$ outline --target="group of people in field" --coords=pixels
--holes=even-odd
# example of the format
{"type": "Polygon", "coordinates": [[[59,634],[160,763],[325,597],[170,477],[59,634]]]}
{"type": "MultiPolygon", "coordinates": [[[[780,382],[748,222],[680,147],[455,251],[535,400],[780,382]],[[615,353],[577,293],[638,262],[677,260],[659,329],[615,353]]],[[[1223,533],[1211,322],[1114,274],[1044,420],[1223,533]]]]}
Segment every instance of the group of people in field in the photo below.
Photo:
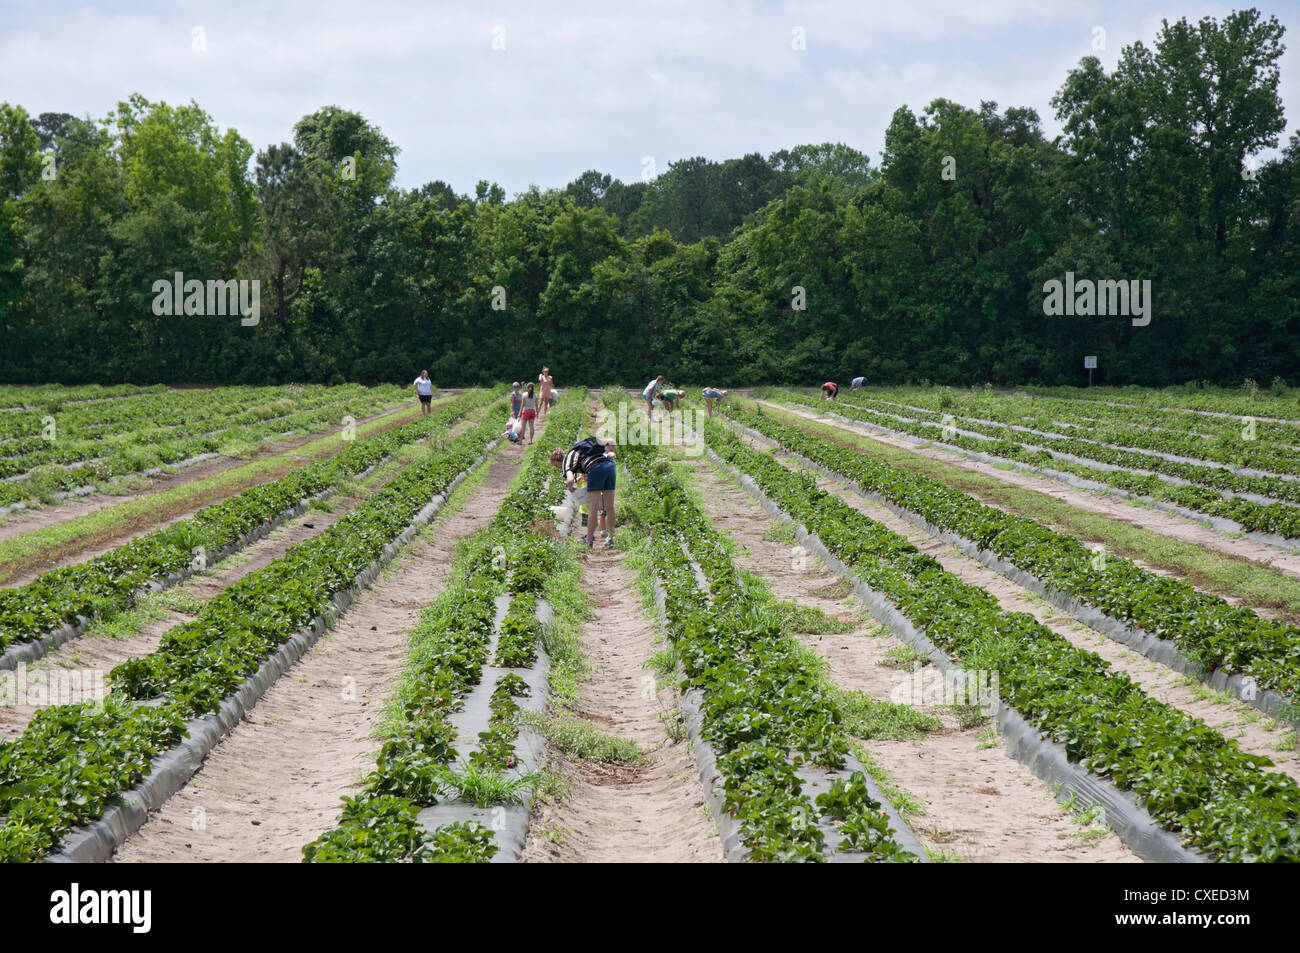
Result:
{"type": "MultiPolygon", "coordinates": [[[[838,392],[838,385],[832,381],[827,381],[822,385],[821,391],[824,400],[834,401],[838,392]]],[[[852,379],[851,384],[851,390],[862,389],[865,385],[865,377],[860,376],[852,379]]]]}
{"type": "MultiPolygon", "coordinates": [[[[612,549],[615,524],[614,494],[617,480],[616,453],[613,441],[591,436],[577,442],[568,451],[556,446],[550,456],[550,463],[562,472],[572,500],[577,504],[582,496],[586,535],[583,541],[588,548],[594,548],[597,523],[608,548],[612,549]]],[[[535,440],[535,421],[554,405],[558,394],[548,367],[543,366],[536,385],[530,381],[523,390],[519,381],[512,382],[510,395],[511,415],[504,435],[514,442],[521,442],[526,431],[530,446],[535,440]]],[[[683,390],[665,384],[664,375],[657,375],[642,391],[648,417],[652,417],[655,406],[661,406],[670,412],[679,409],[686,396],[683,390]]],[[[425,369],[413,384],[424,414],[429,412],[433,385],[425,369]]],[[[729,392],[709,385],[702,390],[709,417],[713,416],[714,404],[724,400],[729,392]]],[[[823,399],[834,401],[839,386],[831,380],[821,386],[823,399]]],[[[856,377],[851,382],[851,390],[865,387],[865,377],[856,377]]]]}
{"type": "Polygon", "coordinates": [[[549,408],[553,406],[558,396],[549,367],[544,366],[538,377],[537,384],[529,382],[523,391],[519,381],[512,382],[510,398],[511,402],[511,414],[507,424],[505,435],[513,442],[522,442],[524,432],[528,433],[528,445],[533,444],[535,439],[535,420],[544,419],[549,408]]]}
{"type": "MultiPolygon", "coordinates": [[[[664,375],[658,375],[643,389],[642,396],[646,403],[647,416],[651,417],[656,404],[671,412],[679,408],[686,395],[684,390],[665,385],[664,375]]],[[[713,407],[715,402],[721,403],[728,392],[709,385],[702,390],[702,395],[705,401],[709,417],[713,416],[713,407]]]]}

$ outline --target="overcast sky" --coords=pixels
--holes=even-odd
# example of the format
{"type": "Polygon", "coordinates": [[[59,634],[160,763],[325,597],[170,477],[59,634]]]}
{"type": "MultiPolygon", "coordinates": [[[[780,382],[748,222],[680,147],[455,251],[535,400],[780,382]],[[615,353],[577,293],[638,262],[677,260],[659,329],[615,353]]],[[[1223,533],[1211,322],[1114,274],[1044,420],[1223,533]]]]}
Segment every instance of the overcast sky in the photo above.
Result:
{"type": "MultiPolygon", "coordinates": [[[[515,193],[531,185],[561,187],[589,167],[636,181],[651,158],[660,173],[670,161],[695,155],[721,159],[809,142],[843,141],[878,160],[889,116],[902,104],[918,112],[939,96],[976,108],[981,100],[1036,108],[1050,136],[1059,130],[1048,101],[1078,60],[1095,52],[1110,69],[1123,46],[1140,39],[1150,45],[1163,18],[1222,16],[1234,7],[1214,3],[1080,2],[1041,0],[893,0],[889,2],[654,2],[394,2],[390,0],[175,3],[0,0],[0,97],[34,113],[58,111],[99,118],[134,91],[173,104],[196,100],[221,127],[234,127],[258,149],[290,138],[299,117],[329,103],[359,111],[400,148],[398,183],[408,188],[441,178],[463,194],[487,178],[515,193]]],[[[1263,0],[1255,5],[1287,26],[1281,88],[1290,136],[1300,118],[1300,0],[1263,0]]]]}

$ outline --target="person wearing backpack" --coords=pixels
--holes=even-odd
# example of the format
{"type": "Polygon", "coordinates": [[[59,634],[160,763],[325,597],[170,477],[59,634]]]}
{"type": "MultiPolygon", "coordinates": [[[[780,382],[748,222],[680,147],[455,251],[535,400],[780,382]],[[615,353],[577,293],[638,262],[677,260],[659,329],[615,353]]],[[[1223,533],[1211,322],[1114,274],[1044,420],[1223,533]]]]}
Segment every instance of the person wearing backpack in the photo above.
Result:
{"type": "Polygon", "coordinates": [[[557,446],[550,455],[550,463],[563,472],[569,492],[575,491],[578,478],[584,476],[587,484],[587,498],[590,509],[585,542],[588,548],[593,548],[598,512],[608,548],[613,548],[613,535],[616,522],[614,498],[616,471],[614,444],[592,436],[578,442],[567,452],[557,446]]]}

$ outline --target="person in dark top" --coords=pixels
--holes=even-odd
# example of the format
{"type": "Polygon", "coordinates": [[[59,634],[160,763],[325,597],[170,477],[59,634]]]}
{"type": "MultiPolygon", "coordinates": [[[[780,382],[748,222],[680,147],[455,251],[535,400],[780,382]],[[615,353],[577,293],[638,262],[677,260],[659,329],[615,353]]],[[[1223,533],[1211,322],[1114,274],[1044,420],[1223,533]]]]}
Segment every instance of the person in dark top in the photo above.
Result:
{"type": "Polygon", "coordinates": [[[614,497],[616,478],[615,451],[613,442],[602,442],[593,436],[580,442],[567,452],[560,448],[555,448],[550,457],[550,463],[563,472],[568,490],[574,492],[579,475],[585,476],[590,509],[585,542],[589,549],[593,547],[598,512],[609,549],[614,547],[613,535],[616,523],[614,497]]]}

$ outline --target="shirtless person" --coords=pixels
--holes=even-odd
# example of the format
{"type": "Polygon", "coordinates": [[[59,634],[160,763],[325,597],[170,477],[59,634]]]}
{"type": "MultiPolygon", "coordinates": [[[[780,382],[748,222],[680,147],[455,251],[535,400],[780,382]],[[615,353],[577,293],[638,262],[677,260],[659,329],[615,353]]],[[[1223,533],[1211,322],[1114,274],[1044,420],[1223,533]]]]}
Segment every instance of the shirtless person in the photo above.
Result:
{"type": "Polygon", "coordinates": [[[539,377],[540,418],[544,419],[551,404],[553,399],[552,394],[553,384],[553,380],[548,367],[544,366],[539,377]]]}

